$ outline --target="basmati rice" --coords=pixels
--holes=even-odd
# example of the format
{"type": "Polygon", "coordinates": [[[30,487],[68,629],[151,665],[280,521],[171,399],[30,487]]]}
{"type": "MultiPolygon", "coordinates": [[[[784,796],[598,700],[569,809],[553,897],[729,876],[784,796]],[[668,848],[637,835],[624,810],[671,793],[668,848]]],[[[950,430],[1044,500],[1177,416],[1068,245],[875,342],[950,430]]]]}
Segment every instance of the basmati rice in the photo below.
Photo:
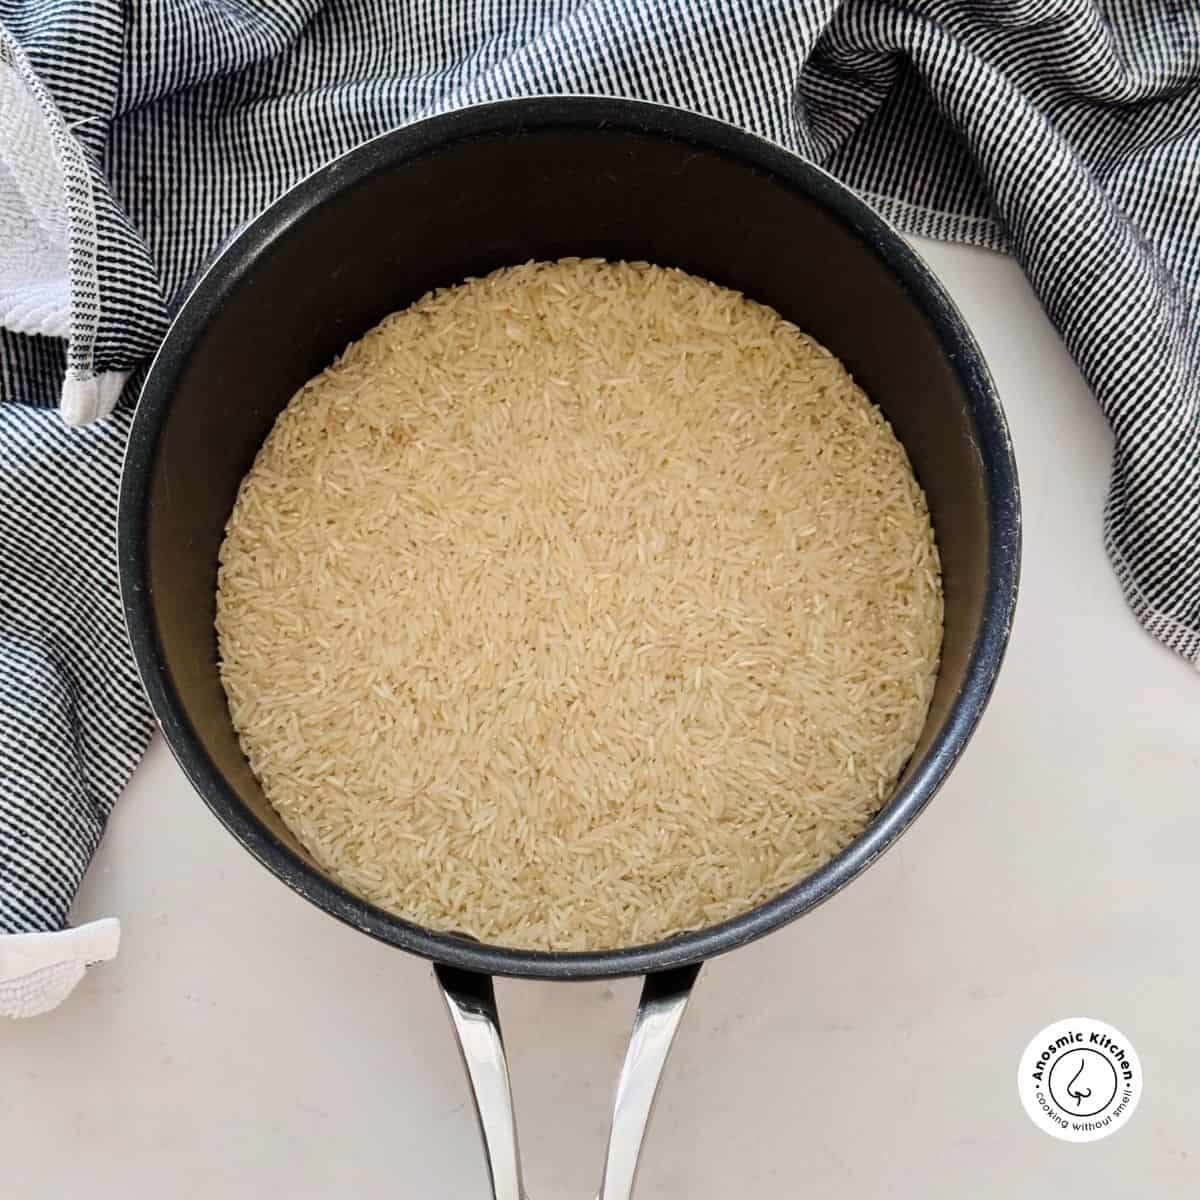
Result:
{"type": "Polygon", "coordinates": [[[299,392],[279,418],[241,488],[222,549],[216,614],[223,681],[245,754],[271,802],[317,862],[356,894],[421,925],[515,947],[557,950],[606,949],[652,941],[739,914],[794,884],[851,842],[887,798],[921,731],[936,675],[943,619],[938,558],[924,497],[890,427],[833,356],[770,309],[684,272],[635,263],[572,259],[512,267],[430,295],[379,324],[299,392]]]}

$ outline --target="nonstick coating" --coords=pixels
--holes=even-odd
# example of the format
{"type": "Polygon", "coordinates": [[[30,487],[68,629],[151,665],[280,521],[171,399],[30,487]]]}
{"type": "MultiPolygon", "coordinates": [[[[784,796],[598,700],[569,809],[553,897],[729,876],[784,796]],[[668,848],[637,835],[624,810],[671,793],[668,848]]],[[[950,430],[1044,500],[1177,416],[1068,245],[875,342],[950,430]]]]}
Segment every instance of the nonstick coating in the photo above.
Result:
{"type": "Polygon", "coordinates": [[[196,789],[239,840],[280,878],[327,912],[386,942],[462,969],[532,977],[579,978],[634,974],[697,962],[771,931],[829,897],[888,847],[931,798],[963,749],[991,691],[1009,634],[1016,594],[1019,553],[1019,500],[1009,434],[979,350],[935,278],[888,225],[829,176],[770,143],[699,115],[624,100],[537,98],[464,109],[377,138],[310,176],[235,236],[185,301],[150,372],[134,422],[124,471],[119,518],[121,581],[133,649],[165,738],[196,789]],[[356,898],[327,877],[272,811],[240,750],[217,673],[214,607],[218,551],[238,486],[277,415],[298,387],[377,321],[432,289],[508,264],[569,255],[639,260],[680,267],[772,306],[834,351],[891,421],[927,494],[943,563],[946,625],[942,665],[926,727],[895,795],[860,837],[836,859],[774,900],[720,926],[615,953],[550,953],[509,950],[419,928],[356,898]]]}

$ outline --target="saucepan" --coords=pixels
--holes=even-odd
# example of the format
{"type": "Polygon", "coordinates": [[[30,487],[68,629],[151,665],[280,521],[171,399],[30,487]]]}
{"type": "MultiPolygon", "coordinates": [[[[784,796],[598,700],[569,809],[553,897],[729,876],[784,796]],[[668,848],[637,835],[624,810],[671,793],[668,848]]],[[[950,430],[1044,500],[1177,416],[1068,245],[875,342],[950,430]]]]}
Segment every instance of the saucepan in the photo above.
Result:
{"type": "Polygon", "coordinates": [[[492,976],[559,980],[645,975],[644,990],[619,1083],[601,1196],[627,1198],[659,1075],[701,963],[781,927],[833,895],[889,847],[929,802],[960,756],[986,705],[1006,647],[1017,593],[1020,529],[1018,484],[1007,425],[979,349],[943,289],[905,241],[869,207],[828,174],[774,144],[710,118],[651,104],[617,99],[542,97],[472,107],[422,121],[366,143],[303,180],[229,241],[182,304],[147,378],[131,432],[118,513],[121,580],[132,647],[163,735],[195,788],[242,845],[280,879],[317,906],[372,937],[433,961],[458,1036],[480,1117],[494,1194],[503,1200],[522,1197],[515,1127],[492,976]],[[240,750],[218,674],[214,606],[219,547],[238,487],[280,410],[299,387],[378,320],[431,290],[506,265],[573,255],[646,261],[687,270],[772,306],[834,351],[891,422],[927,495],[944,571],[945,635],[939,675],[924,732],[892,796],[858,839],[829,863],[779,896],[732,920],[649,945],[599,953],[531,953],[422,928],[356,898],[323,872],[272,810],[240,750]]]}

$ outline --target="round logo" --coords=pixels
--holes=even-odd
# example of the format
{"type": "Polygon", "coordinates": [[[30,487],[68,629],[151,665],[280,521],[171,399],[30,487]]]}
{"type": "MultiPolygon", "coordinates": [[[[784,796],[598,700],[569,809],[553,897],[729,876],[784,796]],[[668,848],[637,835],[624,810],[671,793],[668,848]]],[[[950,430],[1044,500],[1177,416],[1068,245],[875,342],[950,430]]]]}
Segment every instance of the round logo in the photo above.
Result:
{"type": "Polygon", "coordinates": [[[1071,1142],[1088,1142],[1107,1137],[1126,1123],[1136,1109],[1142,1090],[1141,1064],[1132,1045],[1117,1029],[1101,1021],[1084,1017],[1058,1021],[1041,1030],[1030,1042],[1022,1056],[1018,1074],[1018,1091],[1023,1106],[1033,1123],[1058,1139],[1071,1142]]]}

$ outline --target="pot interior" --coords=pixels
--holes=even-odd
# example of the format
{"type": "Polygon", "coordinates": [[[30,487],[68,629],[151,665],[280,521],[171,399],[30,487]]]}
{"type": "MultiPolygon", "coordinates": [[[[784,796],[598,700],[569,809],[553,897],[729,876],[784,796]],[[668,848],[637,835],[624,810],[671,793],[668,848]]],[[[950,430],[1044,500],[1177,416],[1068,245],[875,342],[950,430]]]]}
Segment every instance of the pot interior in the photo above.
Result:
{"type": "MultiPolygon", "coordinates": [[[[977,712],[964,715],[962,695],[996,589],[993,530],[998,505],[1016,498],[997,495],[987,460],[1007,463],[1007,441],[973,345],[956,339],[957,320],[912,286],[921,271],[904,247],[826,177],[773,148],[708,121],[678,130],[650,129],[639,119],[598,124],[569,109],[552,121],[513,117],[503,131],[455,127],[436,136],[405,131],[374,142],[317,174],[260,218],[232,244],[184,307],[151,374],[134,430],[122,501],[123,577],[136,651],[169,740],[196,783],[224,819],[235,808],[294,856],[289,883],[320,870],[272,810],[241,753],[218,678],[213,620],[218,550],[238,486],[274,420],[297,388],[382,317],[433,289],[507,264],[572,255],[637,260],[683,268],[772,306],[835,353],[894,425],[928,498],[944,568],[945,636],[941,672],[924,733],[901,784],[877,825],[901,802],[911,810],[874,848],[877,853],[926,801],[960,749],[977,712]],[[912,274],[904,281],[894,267],[903,259],[912,274]]],[[[974,682],[976,709],[983,705],[1006,633],[974,682]]],[[[850,877],[828,876],[801,911],[850,877]]],[[[361,925],[361,912],[338,913],[361,925]]]]}

